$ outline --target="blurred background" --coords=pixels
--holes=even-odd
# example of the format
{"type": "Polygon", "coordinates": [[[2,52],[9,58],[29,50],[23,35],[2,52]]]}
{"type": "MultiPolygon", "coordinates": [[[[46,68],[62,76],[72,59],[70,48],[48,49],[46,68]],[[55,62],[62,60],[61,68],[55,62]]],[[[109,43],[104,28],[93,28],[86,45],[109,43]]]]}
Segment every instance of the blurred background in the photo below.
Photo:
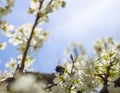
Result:
{"type": "MultiPolygon", "coordinates": [[[[93,55],[93,45],[95,41],[100,39],[104,37],[113,37],[115,40],[120,41],[120,0],[65,0],[67,4],[65,8],[61,8],[55,12],[51,14],[49,18],[49,22],[44,25],[42,28],[50,33],[49,41],[46,43],[44,45],[38,52],[36,56],[36,61],[32,66],[32,67],[35,71],[46,72],[54,72],[55,68],[59,61],[63,58],[64,54],[63,52],[66,46],[71,42],[80,42],[84,47],[89,57],[93,55]]],[[[16,0],[15,5],[13,9],[13,13],[4,18],[5,19],[9,21],[9,23],[15,25],[16,27],[21,25],[25,23],[30,23],[34,22],[35,17],[27,14],[27,10],[30,4],[30,0],[16,0]]],[[[12,44],[8,44],[8,45],[5,51],[0,51],[0,59],[1,61],[0,66],[0,70],[4,70],[5,69],[4,65],[8,60],[9,62],[10,57],[16,58],[17,56],[16,50],[14,46],[12,44]]],[[[8,41],[6,37],[0,35],[0,42],[8,41]]]]}

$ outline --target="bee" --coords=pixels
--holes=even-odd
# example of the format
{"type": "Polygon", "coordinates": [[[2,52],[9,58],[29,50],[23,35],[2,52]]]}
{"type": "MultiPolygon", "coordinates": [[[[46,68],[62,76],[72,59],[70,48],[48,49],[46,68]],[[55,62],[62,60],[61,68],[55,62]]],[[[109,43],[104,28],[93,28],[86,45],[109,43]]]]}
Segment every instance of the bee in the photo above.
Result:
{"type": "Polygon", "coordinates": [[[59,65],[55,67],[57,68],[55,69],[57,73],[59,73],[61,75],[64,73],[65,69],[63,66],[59,65]]]}

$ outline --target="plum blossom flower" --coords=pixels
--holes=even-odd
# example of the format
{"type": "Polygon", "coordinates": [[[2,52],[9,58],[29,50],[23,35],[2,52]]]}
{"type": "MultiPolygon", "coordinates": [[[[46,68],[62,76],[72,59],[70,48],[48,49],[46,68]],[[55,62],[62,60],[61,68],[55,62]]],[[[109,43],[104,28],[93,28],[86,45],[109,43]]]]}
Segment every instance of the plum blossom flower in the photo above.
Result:
{"type": "Polygon", "coordinates": [[[9,25],[7,21],[0,21],[0,27],[2,31],[1,33],[6,36],[9,37],[10,37],[13,30],[14,30],[14,26],[13,25],[9,25]]]}
{"type": "Polygon", "coordinates": [[[14,5],[14,0],[6,0],[6,5],[2,7],[0,7],[0,21],[1,19],[2,18],[8,14],[11,13],[12,10],[11,9],[14,5]]]}
{"type": "Polygon", "coordinates": [[[10,61],[5,64],[6,68],[10,68],[12,71],[13,72],[14,72],[17,66],[16,61],[16,59],[10,58],[10,61]]]}
{"type": "MultiPolygon", "coordinates": [[[[35,59],[31,57],[29,56],[31,55],[27,55],[26,59],[25,60],[25,69],[28,70],[29,70],[30,66],[34,63],[32,62],[35,62],[35,59]]],[[[18,63],[21,64],[22,56],[23,55],[19,55],[17,59],[18,59],[18,63]]]]}
{"type": "Polygon", "coordinates": [[[2,42],[1,44],[0,42],[0,50],[4,50],[6,48],[7,44],[6,42],[2,42]]]}

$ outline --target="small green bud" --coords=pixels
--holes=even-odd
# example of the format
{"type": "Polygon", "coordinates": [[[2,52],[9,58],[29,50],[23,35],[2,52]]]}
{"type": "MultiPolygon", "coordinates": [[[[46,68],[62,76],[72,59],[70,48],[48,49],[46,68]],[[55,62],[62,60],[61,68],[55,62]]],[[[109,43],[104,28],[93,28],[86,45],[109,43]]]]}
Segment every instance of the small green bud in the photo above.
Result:
{"type": "Polygon", "coordinates": [[[70,53],[70,57],[73,62],[74,60],[72,53],[71,55],[70,53]]]}

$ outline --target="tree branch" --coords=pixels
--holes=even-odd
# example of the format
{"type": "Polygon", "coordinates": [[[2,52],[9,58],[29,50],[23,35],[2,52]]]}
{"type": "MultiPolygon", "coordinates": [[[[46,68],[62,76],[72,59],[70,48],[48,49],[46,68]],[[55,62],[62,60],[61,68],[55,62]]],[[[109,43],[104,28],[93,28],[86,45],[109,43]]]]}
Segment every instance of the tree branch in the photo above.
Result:
{"type": "MultiPolygon", "coordinates": [[[[22,59],[21,64],[18,70],[21,72],[23,72],[25,64],[25,61],[27,54],[28,51],[30,46],[30,43],[32,39],[35,27],[38,25],[38,21],[40,18],[40,14],[39,16],[40,12],[38,12],[36,16],[36,18],[33,26],[32,29],[31,33],[26,45],[25,51],[24,51],[22,59]]],[[[42,6],[44,0],[40,1],[42,0],[39,0],[40,4],[39,6],[39,10],[41,10],[42,6]]]]}
{"type": "MultiPolygon", "coordinates": [[[[118,77],[118,78],[113,81],[113,83],[116,85],[113,87],[120,87],[120,77],[118,77]]],[[[109,93],[107,87],[108,89],[108,85],[107,85],[103,87],[99,93],[109,93]]]]}
{"type": "Polygon", "coordinates": [[[111,62],[110,63],[106,68],[107,72],[106,72],[104,81],[104,85],[108,85],[108,79],[110,75],[110,71],[112,66],[113,66],[113,61],[111,62]]]}

